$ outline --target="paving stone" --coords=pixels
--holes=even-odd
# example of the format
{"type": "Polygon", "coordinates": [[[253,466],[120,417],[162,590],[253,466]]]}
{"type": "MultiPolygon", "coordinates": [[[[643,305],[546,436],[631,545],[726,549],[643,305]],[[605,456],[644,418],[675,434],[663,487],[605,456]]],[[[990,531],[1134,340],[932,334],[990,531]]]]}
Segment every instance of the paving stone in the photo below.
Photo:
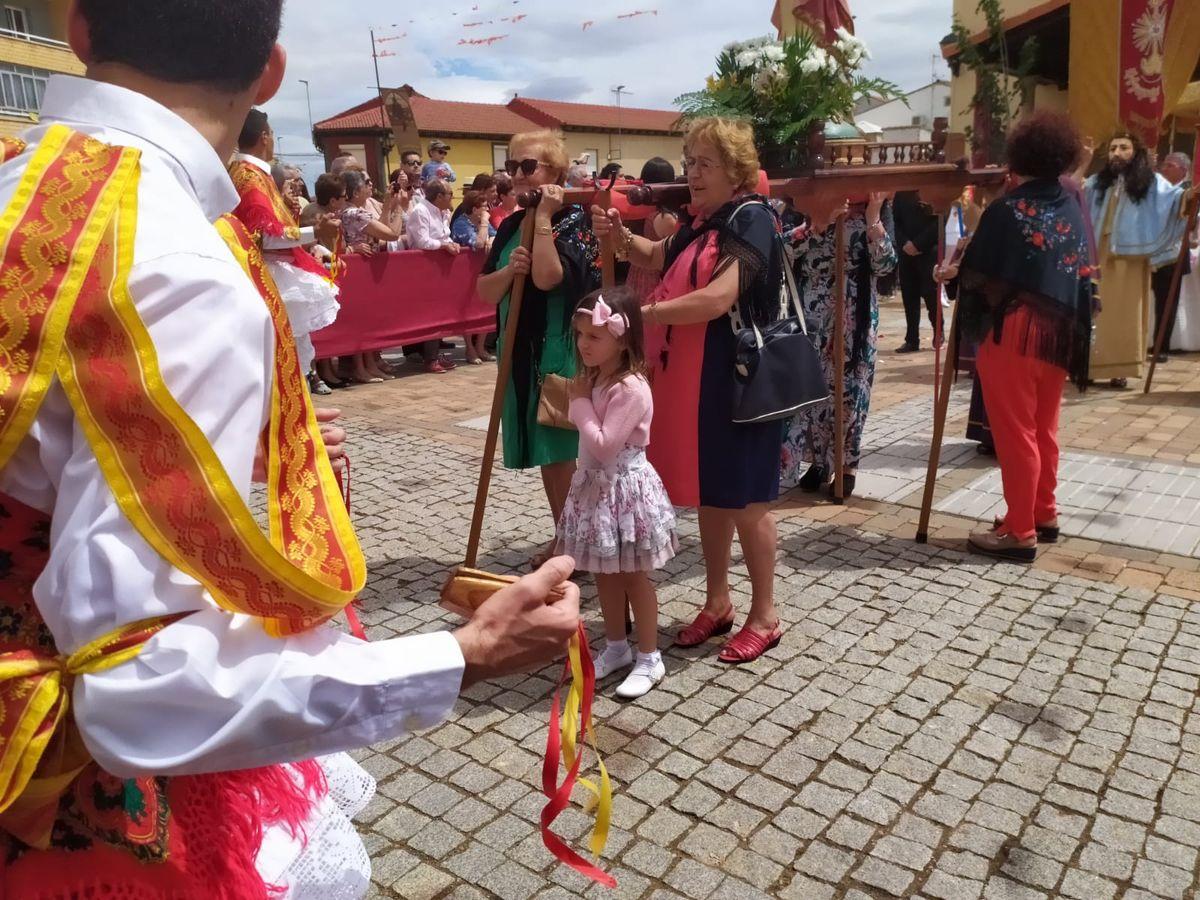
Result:
{"type": "Polygon", "coordinates": [[[924,895],[942,900],[972,900],[981,896],[983,889],[983,883],[971,880],[941,871],[934,871],[922,887],[924,895]]]}
{"type": "Polygon", "coordinates": [[[903,896],[914,877],[912,872],[883,860],[869,858],[854,870],[853,877],[867,885],[880,889],[886,893],[895,896],[903,896]]]}
{"type": "Polygon", "coordinates": [[[795,865],[797,870],[825,881],[837,883],[855,862],[855,856],[821,841],[814,841],[796,861],[795,865]]]}
{"type": "MultiPolygon", "coordinates": [[[[413,900],[431,900],[441,894],[455,882],[454,877],[426,863],[422,863],[392,883],[391,887],[399,896],[413,900]]],[[[377,870],[373,874],[378,878],[377,870]]]]}

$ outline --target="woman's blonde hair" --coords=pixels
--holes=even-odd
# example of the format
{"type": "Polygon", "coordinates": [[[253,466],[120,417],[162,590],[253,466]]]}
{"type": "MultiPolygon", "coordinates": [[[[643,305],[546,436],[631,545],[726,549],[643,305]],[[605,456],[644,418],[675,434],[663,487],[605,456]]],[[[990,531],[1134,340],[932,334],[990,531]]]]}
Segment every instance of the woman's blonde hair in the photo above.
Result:
{"type": "Polygon", "coordinates": [[[562,134],[552,129],[542,129],[515,134],[509,141],[509,157],[516,159],[516,151],[518,147],[537,152],[543,162],[557,170],[557,183],[561,185],[565,183],[569,160],[562,134]]]}
{"type": "Polygon", "coordinates": [[[684,140],[685,153],[690,155],[696,144],[705,143],[714,147],[719,154],[722,167],[731,183],[737,188],[743,190],[754,190],[758,185],[760,166],[751,126],[746,122],[718,117],[707,117],[694,120],[689,127],[684,140]]]}

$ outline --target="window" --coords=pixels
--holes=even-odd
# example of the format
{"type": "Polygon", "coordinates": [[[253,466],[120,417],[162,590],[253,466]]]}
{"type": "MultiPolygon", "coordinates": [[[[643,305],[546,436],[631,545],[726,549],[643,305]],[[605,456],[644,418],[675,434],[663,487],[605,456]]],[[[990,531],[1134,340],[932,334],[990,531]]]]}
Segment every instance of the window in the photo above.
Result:
{"type": "Polygon", "coordinates": [[[951,97],[947,95],[944,97],[943,104],[944,107],[949,108],[951,105],[951,97]]]}
{"type": "Polygon", "coordinates": [[[916,115],[911,117],[911,126],[923,126],[925,123],[925,117],[920,115],[916,115]]]}
{"type": "Polygon", "coordinates": [[[3,27],[9,31],[24,35],[28,35],[29,31],[26,11],[22,8],[11,6],[5,6],[4,11],[5,15],[4,20],[3,27]]]}
{"type": "Polygon", "coordinates": [[[0,108],[23,112],[35,112],[39,111],[50,72],[0,62],[0,108]]]}
{"type": "Polygon", "coordinates": [[[492,143],[493,170],[501,171],[505,169],[505,164],[508,157],[508,145],[501,143],[492,143]]]}

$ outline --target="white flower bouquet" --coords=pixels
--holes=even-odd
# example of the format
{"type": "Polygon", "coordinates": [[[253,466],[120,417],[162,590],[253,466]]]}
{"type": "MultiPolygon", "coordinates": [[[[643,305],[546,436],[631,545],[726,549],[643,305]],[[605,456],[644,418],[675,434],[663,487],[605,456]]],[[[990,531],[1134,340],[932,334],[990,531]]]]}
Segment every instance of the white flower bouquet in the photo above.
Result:
{"type": "Polygon", "coordinates": [[[728,44],[717,58],[716,69],[702,90],[683,95],[675,100],[685,121],[706,116],[721,116],[749,120],[754,127],[760,148],[794,146],[818,122],[852,122],[855,104],[864,97],[887,99],[903,96],[895,84],[887,80],[864,77],[862,67],[872,56],[864,43],[844,29],[838,29],[836,41],[823,47],[809,31],[781,41],[769,36],[728,44]]]}

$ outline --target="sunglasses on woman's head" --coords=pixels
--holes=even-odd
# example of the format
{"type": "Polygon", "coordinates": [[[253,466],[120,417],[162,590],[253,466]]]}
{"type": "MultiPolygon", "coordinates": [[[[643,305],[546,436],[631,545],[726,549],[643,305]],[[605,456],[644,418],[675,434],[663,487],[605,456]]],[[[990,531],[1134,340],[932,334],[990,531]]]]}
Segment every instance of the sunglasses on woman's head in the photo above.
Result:
{"type": "Polygon", "coordinates": [[[519,171],[528,176],[532,175],[538,167],[544,165],[539,160],[532,158],[526,158],[521,160],[508,159],[505,163],[505,170],[511,176],[515,176],[519,171]]]}

